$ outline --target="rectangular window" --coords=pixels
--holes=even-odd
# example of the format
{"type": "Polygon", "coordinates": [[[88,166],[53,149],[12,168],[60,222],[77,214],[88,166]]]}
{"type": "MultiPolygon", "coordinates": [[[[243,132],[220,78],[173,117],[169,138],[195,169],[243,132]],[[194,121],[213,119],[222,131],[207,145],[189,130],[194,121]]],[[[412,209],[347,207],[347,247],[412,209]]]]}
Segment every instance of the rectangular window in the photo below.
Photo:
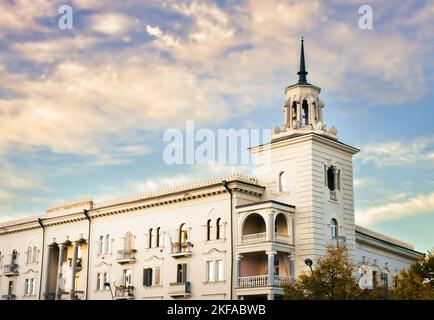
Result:
{"type": "Polygon", "coordinates": [[[206,262],[207,274],[207,279],[206,279],[208,282],[213,281],[215,281],[214,261],[208,261],[206,262]]]}
{"type": "Polygon", "coordinates": [[[152,268],[146,268],[144,269],[143,284],[145,286],[152,286],[152,268]]]}
{"type": "Polygon", "coordinates": [[[131,269],[125,269],[123,272],[123,285],[126,287],[132,286],[132,273],[131,269]]]}
{"type": "Polygon", "coordinates": [[[104,290],[104,285],[107,281],[108,283],[107,274],[107,273],[98,273],[97,276],[97,290],[104,290]]]}
{"type": "Polygon", "coordinates": [[[155,268],[155,277],[154,282],[155,280],[155,285],[159,285],[160,283],[160,268],[161,267],[157,266],[155,268]]]}
{"type": "Polygon", "coordinates": [[[178,264],[177,267],[177,282],[180,283],[186,283],[187,279],[187,264],[178,264]]]}
{"type": "Polygon", "coordinates": [[[37,279],[33,278],[31,279],[30,280],[30,293],[31,295],[35,295],[36,293],[36,282],[35,280],[37,279]]]}
{"type": "Polygon", "coordinates": [[[105,253],[109,253],[110,251],[110,236],[108,233],[105,237],[104,251],[105,253]]]}
{"type": "Polygon", "coordinates": [[[30,293],[30,279],[25,279],[25,295],[29,295],[30,293]]]}
{"type": "Polygon", "coordinates": [[[216,275],[216,279],[217,281],[221,281],[224,280],[224,269],[223,260],[217,260],[216,263],[216,271],[217,269],[216,275]]]}

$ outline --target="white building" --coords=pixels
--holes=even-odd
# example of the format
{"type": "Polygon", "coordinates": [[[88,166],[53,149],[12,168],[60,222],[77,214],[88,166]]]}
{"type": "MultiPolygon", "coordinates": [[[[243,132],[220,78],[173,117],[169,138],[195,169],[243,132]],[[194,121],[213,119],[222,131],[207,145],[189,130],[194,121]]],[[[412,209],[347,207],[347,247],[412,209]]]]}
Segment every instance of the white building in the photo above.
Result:
{"type": "Polygon", "coordinates": [[[323,120],[324,103],[319,99],[320,89],[307,82],[302,41],[299,82],[285,88],[284,123],[283,128],[275,128],[271,143],[250,149],[256,155],[257,177],[253,178],[240,175],[222,177],[108,202],[95,203],[89,198],[51,206],[43,216],[7,222],[0,225],[0,294],[3,299],[112,299],[112,292],[115,299],[158,299],[179,298],[202,299],[253,299],[260,298],[277,299],[283,295],[281,284],[292,280],[306,271],[305,258],[315,260],[323,256],[327,245],[347,245],[350,259],[360,267],[360,286],[370,288],[380,282],[392,285],[393,279],[400,269],[408,267],[420,254],[410,245],[355,225],[354,220],[352,156],[360,150],[339,141],[335,127],[327,130],[323,120]]]}

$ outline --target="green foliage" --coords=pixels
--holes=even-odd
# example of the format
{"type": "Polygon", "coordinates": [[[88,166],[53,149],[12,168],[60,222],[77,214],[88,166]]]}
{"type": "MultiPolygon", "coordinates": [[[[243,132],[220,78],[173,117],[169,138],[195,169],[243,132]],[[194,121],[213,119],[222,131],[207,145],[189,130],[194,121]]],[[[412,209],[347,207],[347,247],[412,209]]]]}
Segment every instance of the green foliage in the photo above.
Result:
{"type": "Polygon", "coordinates": [[[358,287],[357,282],[354,276],[354,265],[349,262],[347,256],[347,251],[345,247],[337,248],[329,245],[326,256],[322,259],[318,260],[316,268],[312,270],[312,274],[301,275],[298,280],[294,285],[288,285],[284,287],[286,299],[306,299],[329,300],[360,299],[364,297],[364,292],[358,287]]]}
{"type": "Polygon", "coordinates": [[[396,280],[396,286],[392,294],[394,299],[411,300],[434,300],[434,252],[429,250],[426,255],[411,265],[411,267],[407,270],[402,270],[396,280]]]}

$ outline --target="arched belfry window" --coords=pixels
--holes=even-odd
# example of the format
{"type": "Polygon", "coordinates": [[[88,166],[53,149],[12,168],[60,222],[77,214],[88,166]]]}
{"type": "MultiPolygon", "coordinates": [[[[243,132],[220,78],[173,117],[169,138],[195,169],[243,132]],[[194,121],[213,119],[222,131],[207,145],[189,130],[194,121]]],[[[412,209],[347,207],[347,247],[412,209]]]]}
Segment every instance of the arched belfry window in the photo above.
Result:
{"type": "Polygon", "coordinates": [[[330,222],[330,237],[331,239],[335,239],[338,235],[338,224],[337,220],[333,218],[330,222]]]}
{"type": "Polygon", "coordinates": [[[291,106],[292,110],[292,116],[291,123],[293,123],[293,121],[297,120],[297,103],[298,102],[294,101],[291,106]]]}
{"type": "Polygon", "coordinates": [[[279,175],[279,192],[284,192],[288,191],[288,184],[287,175],[285,171],[281,171],[279,175]]]}
{"type": "Polygon", "coordinates": [[[303,124],[308,125],[309,123],[309,115],[308,104],[307,100],[303,100],[302,105],[302,116],[303,124]]]}

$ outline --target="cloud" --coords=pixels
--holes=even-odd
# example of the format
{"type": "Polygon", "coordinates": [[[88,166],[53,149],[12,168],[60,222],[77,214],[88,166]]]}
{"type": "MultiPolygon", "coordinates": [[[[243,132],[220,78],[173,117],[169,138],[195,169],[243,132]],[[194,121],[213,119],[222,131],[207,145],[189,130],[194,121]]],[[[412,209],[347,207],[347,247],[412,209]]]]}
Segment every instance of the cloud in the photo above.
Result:
{"type": "Polygon", "coordinates": [[[411,141],[393,141],[385,143],[367,145],[361,148],[361,152],[359,157],[362,163],[372,163],[379,167],[390,166],[395,166],[412,164],[418,162],[425,161],[432,162],[434,159],[434,136],[428,137],[417,138],[411,141]]]}
{"type": "Polygon", "coordinates": [[[114,13],[106,13],[102,14],[98,13],[90,17],[90,28],[95,31],[103,34],[110,35],[114,35],[123,34],[129,31],[134,25],[134,18],[127,15],[120,14],[114,13]]]}
{"type": "Polygon", "coordinates": [[[429,194],[416,196],[400,202],[393,202],[360,210],[356,212],[356,223],[363,225],[369,226],[386,221],[397,220],[408,217],[423,214],[434,214],[434,192],[429,194]]]}

